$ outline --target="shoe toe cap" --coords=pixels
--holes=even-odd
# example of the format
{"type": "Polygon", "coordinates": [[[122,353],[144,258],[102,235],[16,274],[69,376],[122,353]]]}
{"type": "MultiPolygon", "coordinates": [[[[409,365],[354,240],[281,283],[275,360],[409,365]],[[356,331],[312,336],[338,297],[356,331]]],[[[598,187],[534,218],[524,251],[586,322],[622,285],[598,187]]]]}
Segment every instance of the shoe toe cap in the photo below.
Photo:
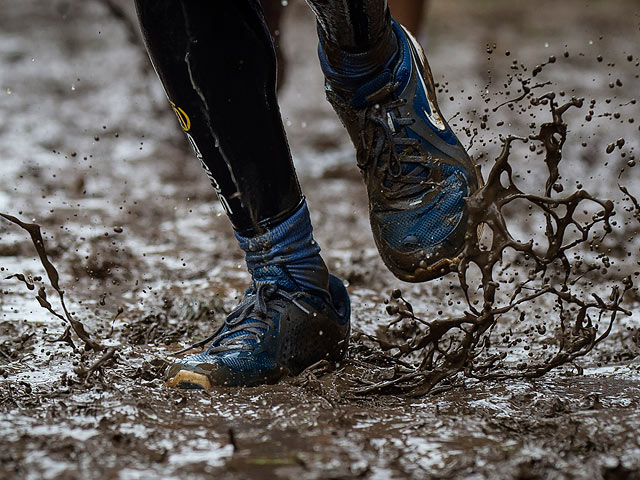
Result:
{"type": "Polygon", "coordinates": [[[272,356],[265,352],[259,353],[247,351],[232,351],[221,354],[211,354],[203,353],[185,357],[168,367],[166,374],[167,381],[165,385],[169,387],[210,389],[215,386],[248,386],[272,382],[282,377],[287,372],[277,365],[272,356]]]}

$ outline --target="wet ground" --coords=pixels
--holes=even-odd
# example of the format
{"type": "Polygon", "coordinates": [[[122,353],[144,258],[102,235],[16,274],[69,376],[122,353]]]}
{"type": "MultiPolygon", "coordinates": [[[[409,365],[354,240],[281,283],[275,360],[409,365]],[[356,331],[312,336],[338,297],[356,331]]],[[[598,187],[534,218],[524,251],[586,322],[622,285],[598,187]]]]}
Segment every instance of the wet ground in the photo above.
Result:
{"type": "MultiPolygon", "coordinates": [[[[461,314],[466,309],[455,274],[427,284],[411,285],[394,280],[379,260],[368,227],[366,198],[347,138],[324,98],[314,51],[315,31],[304,4],[289,2],[282,39],[289,59],[288,82],[281,93],[283,115],[317,235],[330,268],[348,281],[353,304],[354,345],[345,363],[332,373],[310,372],[268,387],[191,392],[164,389],[158,375],[171,351],[206,335],[233,307],[249,281],[228,223],[197,162],[191,156],[137,40],[104,1],[4,1],[0,23],[0,211],[41,225],[49,257],[58,269],[69,311],[104,348],[88,351],[74,334],[67,342],[66,323],[40,306],[35,297],[42,284],[56,313],[62,311],[27,233],[9,222],[0,222],[0,472],[3,478],[425,478],[640,478],[640,323],[637,291],[629,289],[623,305],[630,314],[616,317],[611,333],[592,352],[537,379],[481,380],[457,375],[420,398],[386,392],[361,394],[362,387],[394,376],[393,368],[366,368],[380,350],[362,334],[381,335],[391,318],[384,310],[391,291],[399,287],[422,319],[461,314]],[[33,290],[17,278],[5,278],[20,272],[33,290]]],[[[585,97],[584,106],[567,112],[568,135],[558,188],[570,193],[580,187],[615,203],[616,219],[607,241],[575,249],[588,268],[579,285],[583,296],[605,298],[623,278],[638,279],[638,212],[619,186],[640,195],[639,167],[634,168],[639,142],[640,6],[632,0],[609,1],[469,2],[433,1],[425,43],[440,91],[441,107],[487,175],[500,150],[502,137],[534,134],[542,122],[550,122],[548,109],[523,109],[518,102],[495,109],[505,101],[519,97],[519,78],[529,78],[540,94],[552,91],[560,98],[585,97]]],[[[505,367],[517,372],[519,364],[545,350],[549,340],[540,327],[557,330],[553,303],[535,303],[536,331],[501,320],[494,335],[511,335],[505,367]]],[[[544,162],[524,145],[511,158],[521,188],[534,194],[544,190],[544,162]]],[[[507,215],[520,239],[538,239],[540,224],[516,210],[507,215]]],[[[509,277],[526,274],[526,263],[502,263],[501,294],[509,296],[509,277]]]]}

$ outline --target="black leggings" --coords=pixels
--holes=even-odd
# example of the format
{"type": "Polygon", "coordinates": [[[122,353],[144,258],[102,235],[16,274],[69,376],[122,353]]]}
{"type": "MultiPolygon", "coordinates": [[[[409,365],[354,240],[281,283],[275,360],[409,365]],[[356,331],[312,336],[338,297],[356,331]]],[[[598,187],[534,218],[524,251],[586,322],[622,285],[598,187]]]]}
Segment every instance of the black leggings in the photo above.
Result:
{"type": "MultiPolygon", "coordinates": [[[[150,57],[175,113],[197,156],[201,161],[236,231],[245,236],[259,234],[292,214],[303,201],[281,119],[275,92],[276,82],[276,59],[271,37],[265,24],[259,0],[135,0],[140,23],[150,57]]],[[[318,17],[319,30],[325,42],[331,47],[352,52],[367,51],[383,37],[390,27],[386,0],[307,0],[318,17]]]]}

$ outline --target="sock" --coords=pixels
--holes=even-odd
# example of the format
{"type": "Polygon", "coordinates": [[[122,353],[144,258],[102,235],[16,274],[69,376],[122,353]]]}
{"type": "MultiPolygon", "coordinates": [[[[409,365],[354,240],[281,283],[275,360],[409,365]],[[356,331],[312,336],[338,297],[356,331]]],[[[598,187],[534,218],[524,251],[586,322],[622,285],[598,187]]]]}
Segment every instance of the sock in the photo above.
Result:
{"type": "Polygon", "coordinates": [[[390,26],[388,31],[375,46],[365,52],[353,53],[341,50],[335,46],[330,45],[322,36],[319,31],[319,38],[318,53],[322,70],[332,87],[336,88],[344,93],[353,93],[360,87],[387,69],[395,65],[400,48],[395,32],[390,26]]]}
{"type": "Polygon", "coordinates": [[[246,252],[246,263],[254,281],[272,281],[289,290],[297,289],[286,277],[291,277],[300,288],[329,298],[328,288],[329,276],[328,270],[320,254],[320,248],[313,238],[312,227],[306,202],[305,200],[298,210],[285,220],[265,233],[254,237],[243,237],[236,232],[236,236],[241,248],[246,252]]]}

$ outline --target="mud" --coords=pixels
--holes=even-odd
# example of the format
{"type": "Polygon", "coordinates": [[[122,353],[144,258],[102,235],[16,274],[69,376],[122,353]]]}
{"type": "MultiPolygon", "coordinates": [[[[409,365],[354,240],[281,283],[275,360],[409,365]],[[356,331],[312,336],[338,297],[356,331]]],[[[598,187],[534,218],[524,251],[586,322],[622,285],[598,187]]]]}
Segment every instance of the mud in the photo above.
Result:
{"type": "Polygon", "coordinates": [[[249,279],[223,211],[183,140],[130,26],[127,5],[116,2],[32,2],[14,3],[0,21],[0,108],[6,121],[0,128],[0,211],[39,227],[53,270],[44,267],[29,234],[10,221],[0,223],[0,468],[3,478],[497,478],[640,478],[639,396],[640,386],[640,323],[637,314],[639,184],[635,166],[638,144],[639,7],[633,2],[541,2],[528,6],[504,2],[433,2],[427,48],[443,111],[482,166],[491,200],[476,198],[474,222],[485,219],[488,205],[502,208],[479,238],[470,239],[461,271],[424,285],[401,284],[384,269],[368,231],[366,198],[347,138],[323,98],[310,13],[297,1],[287,5],[281,43],[288,60],[288,80],[279,95],[295,159],[312,213],[316,235],[330,268],[348,281],[354,307],[354,333],[347,361],[334,370],[325,364],[274,386],[197,392],[165,390],[159,376],[170,353],[207,336],[237,302],[249,279]],[[460,319],[470,322],[437,338],[425,339],[438,325],[460,319]]]}

